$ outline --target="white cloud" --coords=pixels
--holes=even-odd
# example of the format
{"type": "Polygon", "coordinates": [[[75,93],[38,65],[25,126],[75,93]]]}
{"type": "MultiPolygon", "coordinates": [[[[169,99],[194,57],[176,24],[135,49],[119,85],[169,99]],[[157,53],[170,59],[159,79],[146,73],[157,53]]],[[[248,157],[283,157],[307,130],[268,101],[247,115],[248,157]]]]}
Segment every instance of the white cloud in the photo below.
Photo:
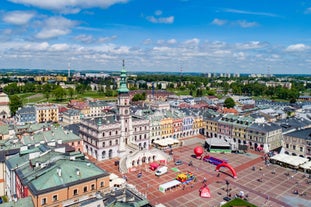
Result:
{"type": "Polygon", "coordinates": [[[310,48],[308,47],[310,46],[305,46],[307,45],[303,44],[299,43],[301,44],[297,44],[289,45],[286,49],[286,51],[291,52],[299,52],[304,51],[310,48]]]}
{"type": "Polygon", "coordinates": [[[175,39],[171,39],[166,42],[169,44],[176,44],[177,42],[177,40],[175,39]]]}
{"type": "Polygon", "coordinates": [[[184,43],[184,44],[189,45],[198,45],[200,42],[200,40],[196,38],[192,38],[194,39],[186,40],[184,43]]]}
{"type": "Polygon", "coordinates": [[[63,51],[69,49],[69,45],[64,43],[62,44],[54,44],[50,46],[52,47],[50,47],[52,51],[63,51]]]}
{"type": "Polygon", "coordinates": [[[254,22],[249,22],[245,20],[240,20],[236,22],[240,27],[247,28],[258,26],[258,23],[254,22]]]}
{"type": "Polygon", "coordinates": [[[278,17],[280,16],[277,15],[272,13],[260,12],[255,12],[242,10],[232,9],[223,9],[224,12],[232,13],[245,14],[254,15],[263,16],[278,17]]]}
{"type": "Polygon", "coordinates": [[[61,17],[49,17],[44,23],[44,25],[42,29],[36,36],[37,38],[42,39],[47,39],[56,37],[68,34],[71,32],[71,28],[77,24],[77,22],[61,17]]]}
{"type": "Polygon", "coordinates": [[[49,47],[49,43],[47,42],[38,43],[34,43],[28,42],[30,43],[25,43],[27,44],[23,45],[22,49],[29,51],[43,51],[48,49],[49,47]]]}
{"type": "Polygon", "coordinates": [[[311,7],[310,7],[305,10],[305,14],[311,14],[311,7]]]}
{"type": "Polygon", "coordinates": [[[221,26],[227,23],[227,20],[223,20],[216,18],[212,21],[212,24],[216,25],[221,26]]]}
{"type": "Polygon", "coordinates": [[[86,43],[90,43],[94,42],[94,39],[92,35],[88,35],[82,34],[83,35],[79,35],[75,37],[75,39],[81,42],[86,43]]]}
{"type": "Polygon", "coordinates": [[[78,0],[8,0],[15,3],[20,4],[28,5],[45,9],[52,10],[62,11],[66,11],[66,13],[72,13],[70,12],[71,10],[73,14],[74,13],[78,12],[80,8],[93,8],[95,7],[106,8],[112,5],[119,3],[126,3],[129,1],[127,0],[84,0],[86,1],[78,0]]]}
{"type": "Polygon", "coordinates": [[[161,10],[157,10],[156,12],[155,10],[155,15],[158,16],[162,15],[162,11],[161,10]]]}
{"type": "Polygon", "coordinates": [[[6,13],[4,17],[3,16],[3,21],[8,23],[18,25],[22,25],[26,24],[34,17],[35,13],[31,11],[12,11],[14,12],[10,12],[6,13]]]}
{"type": "Polygon", "coordinates": [[[164,17],[157,17],[159,18],[152,16],[147,16],[146,19],[151,22],[154,23],[159,23],[168,24],[172,24],[174,21],[174,16],[164,17]]]}
{"type": "Polygon", "coordinates": [[[269,45],[268,43],[264,42],[254,41],[250,41],[252,42],[242,43],[237,43],[235,44],[238,49],[260,49],[258,48],[268,47],[269,45]]]}
{"type": "Polygon", "coordinates": [[[108,37],[102,37],[98,39],[98,42],[102,43],[111,41],[117,38],[117,36],[115,35],[108,37]]]}

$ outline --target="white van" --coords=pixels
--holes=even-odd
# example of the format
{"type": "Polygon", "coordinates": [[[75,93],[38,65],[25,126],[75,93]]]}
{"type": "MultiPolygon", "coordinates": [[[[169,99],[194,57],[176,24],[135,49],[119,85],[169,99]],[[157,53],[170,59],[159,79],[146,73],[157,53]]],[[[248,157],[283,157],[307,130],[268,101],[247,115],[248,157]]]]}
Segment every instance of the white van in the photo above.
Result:
{"type": "Polygon", "coordinates": [[[167,173],[168,169],[168,167],[166,166],[161,166],[163,167],[160,167],[155,171],[155,175],[160,176],[166,173],[167,173]]]}

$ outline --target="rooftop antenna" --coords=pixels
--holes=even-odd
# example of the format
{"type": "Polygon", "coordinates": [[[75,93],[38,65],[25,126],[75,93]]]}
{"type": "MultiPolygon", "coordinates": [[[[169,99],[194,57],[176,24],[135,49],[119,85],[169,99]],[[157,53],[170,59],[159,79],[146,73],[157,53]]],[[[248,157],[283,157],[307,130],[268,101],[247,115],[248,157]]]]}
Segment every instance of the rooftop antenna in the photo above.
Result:
{"type": "Polygon", "coordinates": [[[180,70],[180,77],[182,77],[183,69],[181,65],[180,70]]]}
{"type": "Polygon", "coordinates": [[[71,65],[69,61],[68,66],[68,78],[70,78],[70,65],[71,65]]]}

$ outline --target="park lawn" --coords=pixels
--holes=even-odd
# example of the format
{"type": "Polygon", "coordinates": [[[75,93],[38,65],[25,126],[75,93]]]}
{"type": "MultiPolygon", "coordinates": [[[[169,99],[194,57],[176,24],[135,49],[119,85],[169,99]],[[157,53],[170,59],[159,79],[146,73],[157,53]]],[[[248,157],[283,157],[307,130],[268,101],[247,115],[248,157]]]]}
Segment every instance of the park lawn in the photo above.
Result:
{"type": "Polygon", "coordinates": [[[174,93],[174,94],[179,96],[182,95],[189,95],[190,91],[188,89],[182,90],[170,89],[166,90],[174,93]]]}
{"type": "Polygon", "coordinates": [[[221,206],[224,207],[239,206],[255,207],[257,207],[257,206],[248,202],[244,200],[239,198],[236,198],[232,200],[221,206]]]}

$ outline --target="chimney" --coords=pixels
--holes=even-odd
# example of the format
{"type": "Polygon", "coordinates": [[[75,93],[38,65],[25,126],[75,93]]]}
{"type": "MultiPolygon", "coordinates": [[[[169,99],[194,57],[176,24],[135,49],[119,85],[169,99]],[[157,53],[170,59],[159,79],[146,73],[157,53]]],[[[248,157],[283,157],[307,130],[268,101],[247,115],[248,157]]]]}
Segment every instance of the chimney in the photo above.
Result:
{"type": "Polygon", "coordinates": [[[60,178],[62,174],[61,175],[62,171],[61,173],[61,168],[57,168],[57,173],[60,178]]]}
{"type": "Polygon", "coordinates": [[[77,176],[80,176],[80,171],[77,167],[76,169],[76,172],[77,176]]]}

